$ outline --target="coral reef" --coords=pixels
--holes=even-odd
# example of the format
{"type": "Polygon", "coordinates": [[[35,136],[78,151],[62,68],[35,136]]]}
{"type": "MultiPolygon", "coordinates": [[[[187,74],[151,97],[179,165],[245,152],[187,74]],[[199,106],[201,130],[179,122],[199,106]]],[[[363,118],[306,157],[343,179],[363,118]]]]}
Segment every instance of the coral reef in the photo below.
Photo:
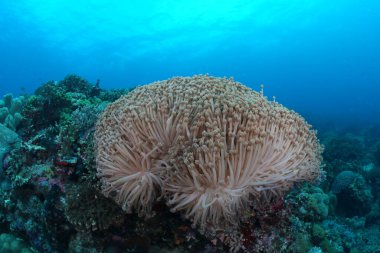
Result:
{"type": "MultiPolygon", "coordinates": [[[[50,81],[44,84],[32,95],[17,97],[7,94],[0,99],[0,152],[1,163],[0,184],[0,252],[44,252],[48,253],[77,252],[101,253],[106,252],[237,252],[241,253],[294,252],[306,253],[327,252],[356,252],[367,253],[380,252],[380,126],[370,126],[357,130],[346,130],[326,129],[317,133],[325,147],[323,167],[325,172],[314,183],[295,182],[289,194],[283,195],[285,188],[276,189],[272,186],[286,182],[272,182],[267,190],[261,189],[260,194],[267,193],[268,201],[263,200],[247,186],[250,196],[242,200],[250,200],[239,213],[235,226],[222,226],[216,231],[212,226],[212,222],[207,222],[206,228],[201,230],[185,217],[195,219],[195,214],[187,213],[193,202],[181,202],[181,197],[190,196],[182,191],[174,197],[180,184],[188,184],[190,192],[194,190],[194,182],[204,186],[206,176],[211,179],[215,172],[219,183],[218,165],[208,174],[199,165],[209,168],[211,156],[207,156],[217,137],[231,145],[229,124],[233,125],[235,118],[227,119],[226,134],[218,134],[218,119],[211,114],[224,102],[217,97],[210,100],[211,92],[206,92],[192,100],[194,94],[187,95],[181,89],[186,87],[173,83],[180,93],[166,103],[163,95],[158,101],[163,103],[161,107],[153,108],[154,93],[143,93],[152,89],[140,88],[134,90],[103,90],[98,82],[94,85],[75,75],[70,75],[61,81],[50,81]],[[141,143],[142,156],[152,158],[149,162],[155,161],[161,149],[168,149],[170,158],[163,163],[151,163],[152,166],[162,166],[162,170],[157,174],[163,187],[158,187],[154,204],[148,208],[154,216],[141,218],[136,213],[128,214],[116,203],[102,194],[102,183],[97,176],[96,150],[94,135],[96,122],[101,118],[112,125],[116,122],[114,116],[123,115],[126,98],[135,96],[140,93],[139,102],[144,105],[140,111],[136,108],[132,123],[134,127],[142,128],[141,117],[157,112],[161,120],[148,119],[149,131],[142,131],[132,136],[160,136],[162,143],[154,153],[144,152],[149,142],[141,143]],[[203,101],[201,106],[179,112],[180,106],[173,108],[171,116],[190,110],[181,123],[188,123],[188,129],[182,128],[178,118],[168,116],[169,105],[176,103],[183,105],[186,98],[196,102],[203,101]],[[203,108],[211,105],[197,125],[191,127],[195,114],[202,112],[203,108]],[[169,130],[169,125],[177,125],[184,138],[169,131],[159,134],[162,129],[169,130]],[[109,103],[108,110],[124,105],[106,117],[100,116],[109,103]],[[170,213],[170,207],[177,207],[179,212],[170,213]],[[111,103],[127,94],[119,102],[111,103]],[[187,136],[192,136],[190,147],[187,136]],[[20,123],[14,121],[18,116],[20,123]]],[[[227,102],[233,115],[239,115],[247,105],[236,92],[243,89],[239,85],[227,102]]],[[[252,104],[261,103],[270,111],[274,108],[285,110],[279,115],[289,115],[288,111],[275,102],[270,102],[260,93],[253,92],[252,104]]],[[[211,194],[205,200],[205,210],[214,203],[211,194]]],[[[243,119],[237,129],[248,131],[243,119]]],[[[215,86],[221,96],[227,87],[215,86]]],[[[199,81],[215,79],[208,77],[197,77],[199,81]]],[[[224,84],[237,84],[232,80],[224,80],[224,84]]],[[[221,185],[214,184],[216,190],[225,185],[221,179],[221,185]]],[[[114,127],[112,133],[116,135],[121,128],[114,127]]],[[[225,164],[234,164],[231,158],[227,158],[225,164]]],[[[271,155],[271,149],[266,148],[267,156],[271,155]]],[[[240,143],[236,136],[234,145],[240,143]]],[[[243,143],[243,149],[251,144],[243,143]]],[[[228,157],[236,157],[234,151],[228,157]]],[[[229,214],[232,210],[226,209],[225,214],[229,214]]],[[[268,128],[259,136],[269,132],[268,128]]],[[[137,191],[141,185],[131,189],[137,191]]],[[[225,178],[224,183],[233,181],[225,178]]],[[[155,87],[162,87],[159,81],[155,87]]],[[[245,137],[239,133],[242,141],[245,137]]]]}
{"type": "Polygon", "coordinates": [[[333,182],[331,187],[331,191],[335,194],[338,194],[342,192],[342,191],[346,189],[354,182],[356,178],[360,176],[360,174],[350,171],[342,171],[336,176],[333,182]]]}
{"type": "Polygon", "coordinates": [[[305,221],[321,221],[327,217],[329,213],[330,203],[330,196],[323,192],[323,190],[318,187],[308,184],[307,185],[290,193],[288,203],[292,205],[294,214],[299,218],[305,221]]]}
{"type": "MultiPolygon", "coordinates": [[[[67,213],[67,202],[72,206],[81,206],[73,202],[79,201],[71,195],[72,190],[67,190],[67,185],[76,182],[88,181],[87,178],[95,178],[95,171],[94,162],[82,162],[92,155],[93,143],[91,138],[97,117],[105,106],[101,105],[112,101],[104,101],[96,97],[96,92],[86,92],[90,90],[101,90],[78,77],[70,76],[61,82],[48,82],[37,89],[34,95],[25,97],[23,107],[19,106],[10,112],[20,111],[25,119],[17,128],[20,138],[15,132],[0,124],[1,133],[0,138],[3,172],[0,178],[1,182],[0,201],[1,218],[10,232],[26,239],[37,252],[65,252],[68,248],[71,235],[75,233],[77,226],[72,224],[72,216],[67,213]],[[88,89],[72,90],[79,80],[82,85],[86,84],[88,89]],[[67,200],[65,194],[68,191],[67,200]]],[[[3,106],[14,108],[17,100],[8,95],[4,99],[3,106]]],[[[85,203],[84,199],[80,199],[85,203]]]]}
{"type": "Polygon", "coordinates": [[[12,94],[7,94],[5,95],[4,95],[2,100],[0,100],[0,124],[2,124],[15,132],[18,128],[23,119],[23,117],[20,113],[25,102],[25,98],[24,96],[20,96],[14,99],[12,94]]]}
{"type": "Polygon", "coordinates": [[[8,161],[7,160],[7,155],[13,148],[17,148],[21,143],[21,141],[20,137],[16,133],[5,126],[1,124],[0,125],[0,167],[1,171],[4,169],[6,169],[8,161]]]}
{"type": "Polygon", "coordinates": [[[108,228],[113,224],[121,223],[123,219],[123,215],[120,208],[114,203],[109,201],[93,187],[88,185],[70,185],[66,191],[66,202],[65,213],[68,220],[73,226],[74,224],[76,230],[85,232],[87,231],[104,230],[108,228]]]}
{"type": "MultiPolygon", "coordinates": [[[[341,184],[341,188],[339,192],[335,192],[337,196],[337,204],[336,211],[342,216],[350,216],[348,217],[357,216],[362,216],[367,214],[371,210],[371,206],[373,201],[373,196],[371,191],[371,187],[367,184],[364,178],[359,174],[350,179],[343,183],[336,183],[341,184]]],[[[338,179],[340,173],[337,177],[338,180],[343,180],[342,178],[338,179]]]]}
{"type": "Polygon", "coordinates": [[[328,137],[324,143],[326,147],[324,154],[324,159],[330,162],[337,159],[342,160],[346,162],[353,161],[357,161],[360,157],[364,155],[364,145],[361,139],[352,135],[348,134],[346,136],[334,135],[328,137]]]}

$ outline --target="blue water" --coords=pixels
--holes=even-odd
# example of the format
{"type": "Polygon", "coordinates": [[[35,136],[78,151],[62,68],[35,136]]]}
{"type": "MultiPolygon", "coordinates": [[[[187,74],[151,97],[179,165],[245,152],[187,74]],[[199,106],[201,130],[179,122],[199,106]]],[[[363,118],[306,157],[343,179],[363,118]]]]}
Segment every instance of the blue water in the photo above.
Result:
{"type": "Polygon", "coordinates": [[[380,123],[380,0],[357,1],[351,0],[324,1],[320,0],[256,1],[199,0],[187,1],[115,1],[97,0],[85,1],[63,0],[48,1],[36,0],[22,0],[14,1],[0,0],[0,94],[30,92],[47,80],[62,80],[67,74],[74,73],[94,83],[99,79],[102,88],[115,88],[130,87],[176,76],[206,73],[216,76],[232,76],[237,80],[257,90],[261,83],[265,84],[265,94],[269,97],[275,95],[277,101],[301,113],[311,122],[317,124],[361,124],[366,126],[380,123]]]}

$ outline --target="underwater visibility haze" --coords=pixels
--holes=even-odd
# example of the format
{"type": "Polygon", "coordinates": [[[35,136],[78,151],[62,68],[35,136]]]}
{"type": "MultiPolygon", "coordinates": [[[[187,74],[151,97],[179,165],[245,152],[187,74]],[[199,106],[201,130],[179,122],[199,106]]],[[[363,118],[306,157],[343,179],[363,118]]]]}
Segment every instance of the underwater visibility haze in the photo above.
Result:
{"type": "Polygon", "coordinates": [[[216,252],[374,253],[380,250],[380,1],[337,0],[333,1],[269,0],[120,1],[26,0],[10,1],[0,0],[0,252],[42,252],[46,253],[75,252],[207,253],[216,252]]]}
{"type": "Polygon", "coordinates": [[[265,84],[267,96],[276,96],[277,100],[304,114],[326,118],[339,122],[343,120],[358,123],[369,124],[376,121],[374,115],[379,115],[380,51],[379,11],[380,4],[377,0],[357,1],[313,1],[292,0],[288,1],[213,1],[209,0],[181,1],[63,1],[22,0],[18,1],[0,1],[0,25],[1,29],[0,46],[0,93],[12,92],[18,94],[22,86],[27,92],[33,92],[36,87],[49,80],[60,80],[69,73],[77,74],[95,83],[98,78],[103,88],[122,88],[140,85],[177,76],[188,76],[208,73],[215,76],[232,76],[237,80],[257,90],[260,84],[265,84]]]}

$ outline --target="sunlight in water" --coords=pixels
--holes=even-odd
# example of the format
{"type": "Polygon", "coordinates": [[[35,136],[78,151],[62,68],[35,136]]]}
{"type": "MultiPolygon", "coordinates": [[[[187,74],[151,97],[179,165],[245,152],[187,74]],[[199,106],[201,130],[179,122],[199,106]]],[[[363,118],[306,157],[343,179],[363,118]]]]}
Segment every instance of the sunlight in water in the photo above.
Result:
{"type": "MultiPolygon", "coordinates": [[[[227,39],[244,36],[248,40],[240,43],[254,45],[261,42],[268,28],[274,33],[288,33],[290,30],[275,30],[286,23],[296,29],[301,26],[313,24],[313,15],[305,16],[316,3],[304,3],[298,0],[286,5],[281,1],[230,1],[198,0],[190,1],[107,1],[103,0],[93,1],[53,1],[31,0],[15,3],[14,7],[28,24],[54,46],[60,46],[69,51],[95,51],[102,47],[115,46],[129,57],[136,56],[154,51],[158,53],[165,52],[174,46],[178,48],[193,47],[198,51],[194,56],[209,48],[206,44],[221,43],[227,39]]],[[[266,42],[273,43],[281,39],[266,35],[266,42]]]]}

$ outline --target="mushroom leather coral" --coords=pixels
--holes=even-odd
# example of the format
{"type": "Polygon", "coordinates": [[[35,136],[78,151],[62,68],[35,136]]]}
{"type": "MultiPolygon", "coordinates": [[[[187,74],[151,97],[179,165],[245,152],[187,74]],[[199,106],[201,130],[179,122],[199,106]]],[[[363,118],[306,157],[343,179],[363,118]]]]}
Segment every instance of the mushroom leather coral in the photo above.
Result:
{"type": "Polygon", "coordinates": [[[177,77],[139,87],[110,105],[105,111],[98,122],[95,135],[98,173],[103,185],[103,194],[111,197],[127,211],[136,211],[143,216],[149,216],[152,212],[152,206],[159,196],[164,196],[172,211],[180,211],[202,229],[207,225],[217,228],[223,228],[239,224],[240,217],[254,205],[263,205],[275,197],[283,196],[296,182],[314,180],[320,175],[321,148],[315,133],[300,115],[273,101],[268,101],[262,92],[257,92],[231,79],[202,76],[192,77],[177,77]]]}

